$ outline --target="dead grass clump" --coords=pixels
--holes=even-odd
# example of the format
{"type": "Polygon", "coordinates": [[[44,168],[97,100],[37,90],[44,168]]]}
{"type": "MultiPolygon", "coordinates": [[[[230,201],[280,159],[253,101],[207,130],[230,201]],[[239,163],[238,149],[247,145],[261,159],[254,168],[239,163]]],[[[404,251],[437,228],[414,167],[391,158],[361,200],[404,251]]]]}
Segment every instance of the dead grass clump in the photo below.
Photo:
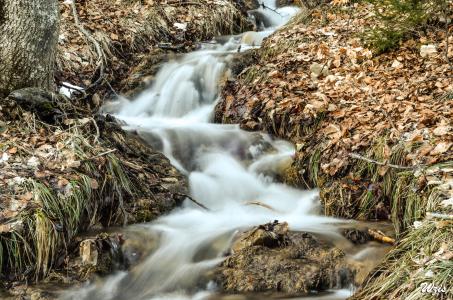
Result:
{"type": "Polygon", "coordinates": [[[8,274],[9,279],[41,278],[46,276],[52,268],[62,264],[64,258],[68,255],[67,250],[76,234],[100,222],[107,224],[125,223],[124,199],[133,195],[130,180],[125,173],[122,165],[112,150],[105,149],[96,138],[85,129],[91,122],[87,120],[74,121],[68,130],[55,129],[36,120],[33,115],[25,113],[23,119],[17,123],[9,122],[7,131],[1,134],[2,141],[0,150],[3,154],[0,188],[2,192],[0,222],[0,270],[3,275],[8,274]],[[30,125],[23,129],[24,124],[30,125]],[[9,142],[3,144],[4,139],[9,142]]]}
{"type": "Polygon", "coordinates": [[[386,257],[383,263],[377,267],[375,271],[368,279],[363,286],[351,299],[451,299],[453,295],[450,285],[453,274],[452,250],[453,248],[453,226],[451,222],[439,220],[426,220],[413,227],[405,237],[386,257]],[[444,290],[440,292],[424,292],[423,288],[431,284],[444,290]]]}

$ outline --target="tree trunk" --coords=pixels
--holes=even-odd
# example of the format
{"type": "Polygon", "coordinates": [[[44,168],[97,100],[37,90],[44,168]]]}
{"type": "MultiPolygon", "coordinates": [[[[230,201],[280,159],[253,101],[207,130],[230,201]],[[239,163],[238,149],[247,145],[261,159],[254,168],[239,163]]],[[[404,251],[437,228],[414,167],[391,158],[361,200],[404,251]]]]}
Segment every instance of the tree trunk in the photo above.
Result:
{"type": "Polygon", "coordinates": [[[37,87],[47,89],[53,88],[54,80],[54,76],[56,53],[56,49],[59,33],[59,7],[58,0],[0,0],[0,97],[5,96],[12,91],[18,89],[28,87],[37,87]]]}

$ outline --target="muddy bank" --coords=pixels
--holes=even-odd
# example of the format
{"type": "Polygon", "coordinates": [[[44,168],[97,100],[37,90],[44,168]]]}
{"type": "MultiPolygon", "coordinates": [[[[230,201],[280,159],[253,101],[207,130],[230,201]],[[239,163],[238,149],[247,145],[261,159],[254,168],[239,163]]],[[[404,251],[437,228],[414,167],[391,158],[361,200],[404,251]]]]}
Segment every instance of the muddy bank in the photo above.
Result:
{"type": "Polygon", "coordinates": [[[451,218],[453,139],[452,116],[453,108],[453,83],[445,56],[453,58],[453,49],[447,47],[445,32],[429,29],[421,36],[404,41],[399,49],[377,56],[364,46],[358,34],[376,22],[369,4],[360,3],[345,7],[325,6],[324,11],[316,10],[301,14],[286,26],[265,40],[263,47],[250,53],[243,69],[236,72],[235,77],[225,84],[221,100],[216,109],[216,121],[224,123],[239,123],[243,129],[264,131],[294,142],[297,146],[296,161],[287,172],[286,181],[297,186],[319,187],[325,214],[365,220],[391,220],[401,237],[410,232],[396,247],[372,277],[359,297],[395,298],[420,293],[420,284],[424,281],[438,283],[446,277],[439,266],[451,263],[451,258],[437,260],[433,255],[451,243],[449,220],[444,227],[443,219],[451,218]],[[421,244],[428,245],[423,250],[425,259],[430,256],[437,263],[428,265],[411,262],[401,266],[398,261],[409,259],[408,248],[421,244]],[[432,242],[421,233],[436,228],[432,233],[442,241],[431,248],[432,242]],[[420,51],[422,45],[433,44],[436,51],[428,55],[420,51]],[[420,275],[432,270],[433,277],[424,277],[420,275]],[[389,285],[389,277],[400,278],[389,285]],[[432,220],[424,220],[426,216],[432,216],[432,220]],[[414,269],[420,277],[413,276],[414,269]],[[408,284],[414,280],[419,284],[408,284]]]}
{"type": "Polygon", "coordinates": [[[187,180],[170,163],[168,159],[145,144],[136,134],[123,131],[114,118],[101,116],[88,117],[68,107],[66,112],[72,112],[64,118],[63,107],[53,107],[54,101],[60,105],[66,100],[60,96],[35,89],[25,89],[13,92],[8,98],[0,101],[0,162],[1,166],[0,181],[0,274],[3,285],[15,281],[26,281],[31,282],[48,277],[56,270],[64,270],[59,276],[70,266],[72,257],[78,257],[79,234],[94,229],[101,230],[106,227],[148,221],[168,212],[183,201],[187,192],[187,180]],[[46,111],[61,118],[47,119],[46,111]]]}

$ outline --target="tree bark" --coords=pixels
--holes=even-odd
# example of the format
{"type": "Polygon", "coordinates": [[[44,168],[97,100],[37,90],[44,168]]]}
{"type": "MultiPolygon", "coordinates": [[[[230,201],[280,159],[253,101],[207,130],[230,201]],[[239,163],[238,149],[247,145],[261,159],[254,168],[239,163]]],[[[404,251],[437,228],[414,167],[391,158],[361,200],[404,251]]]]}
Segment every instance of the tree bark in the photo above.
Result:
{"type": "Polygon", "coordinates": [[[37,87],[47,89],[51,89],[54,84],[54,77],[56,54],[56,50],[59,33],[59,9],[58,0],[0,0],[0,97],[5,96],[14,90],[27,87],[37,87]]]}

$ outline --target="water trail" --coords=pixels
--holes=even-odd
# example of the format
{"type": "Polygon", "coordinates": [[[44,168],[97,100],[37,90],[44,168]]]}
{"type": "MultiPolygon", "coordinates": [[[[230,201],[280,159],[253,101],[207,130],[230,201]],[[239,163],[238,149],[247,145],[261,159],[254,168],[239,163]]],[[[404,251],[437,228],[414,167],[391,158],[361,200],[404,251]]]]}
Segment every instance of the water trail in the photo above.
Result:
{"type": "MultiPolygon", "coordinates": [[[[211,295],[212,285],[200,285],[206,272],[222,261],[222,253],[227,250],[235,231],[275,220],[287,221],[291,229],[335,235],[334,224],[337,220],[320,216],[316,191],[301,191],[275,181],[274,176],[291,163],[295,148],[287,142],[274,140],[266,135],[241,131],[238,126],[213,124],[209,123],[218,95],[218,87],[229,63],[240,45],[242,36],[235,36],[224,44],[209,45],[204,49],[185,55],[182,59],[165,64],[157,75],[154,85],[132,101],[125,101],[116,109],[116,116],[127,124],[126,128],[135,130],[152,145],[170,158],[173,164],[188,175],[191,195],[211,210],[201,210],[188,200],[180,208],[152,223],[140,226],[143,230],[160,234],[159,247],[143,262],[128,272],[121,272],[63,295],[62,299],[122,299],[137,300],[160,299],[205,299],[211,295]],[[275,209],[270,210],[263,207],[246,205],[249,201],[259,201],[275,209]]],[[[268,9],[261,8],[257,10],[269,26],[263,36],[268,34],[287,21],[298,10],[294,8],[277,9],[278,14],[268,9]]],[[[275,9],[275,0],[265,0],[264,4],[275,9]]]]}

